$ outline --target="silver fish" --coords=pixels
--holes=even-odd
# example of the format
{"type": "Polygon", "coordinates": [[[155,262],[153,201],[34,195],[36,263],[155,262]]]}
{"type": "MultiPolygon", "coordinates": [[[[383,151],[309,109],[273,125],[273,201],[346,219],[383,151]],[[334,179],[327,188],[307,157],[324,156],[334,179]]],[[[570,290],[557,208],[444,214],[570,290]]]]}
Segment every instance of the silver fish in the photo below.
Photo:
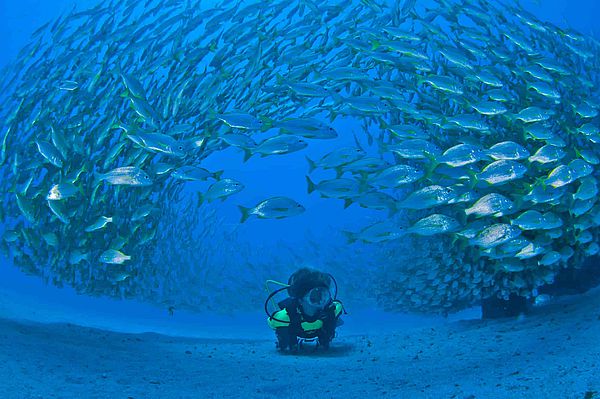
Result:
{"type": "Polygon", "coordinates": [[[148,174],[139,168],[134,166],[128,166],[126,167],[120,167],[103,174],[99,173],[96,174],[96,179],[98,182],[105,181],[113,185],[145,186],[153,185],[153,182],[148,174]]]}

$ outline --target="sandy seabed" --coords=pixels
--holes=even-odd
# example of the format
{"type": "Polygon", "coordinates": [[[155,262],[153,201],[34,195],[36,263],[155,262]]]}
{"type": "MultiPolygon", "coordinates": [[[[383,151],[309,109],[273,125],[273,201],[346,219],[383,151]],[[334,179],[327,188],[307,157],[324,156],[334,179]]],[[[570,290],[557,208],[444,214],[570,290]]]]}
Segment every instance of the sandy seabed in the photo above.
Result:
{"type": "MultiPolygon", "coordinates": [[[[224,338],[215,330],[213,338],[195,338],[175,337],[151,333],[134,334],[104,330],[63,323],[39,323],[5,318],[0,320],[0,398],[365,398],[574,398],[583,399],[600,398],[600,288],[580,296],[565,298],[533,311],[528,317],[491,321],[462,321],[427,327],[384,329],[380,332],[357,333],[341,328],[331,350],[325,353],[318,351],[309,343],[298,355],[283,355],[276,352],[272,334],[265,326],[265,336],[258,338],[224,338]]],[[[363,321],[373,326],[379,323],[376,319],[363,321]]]]}

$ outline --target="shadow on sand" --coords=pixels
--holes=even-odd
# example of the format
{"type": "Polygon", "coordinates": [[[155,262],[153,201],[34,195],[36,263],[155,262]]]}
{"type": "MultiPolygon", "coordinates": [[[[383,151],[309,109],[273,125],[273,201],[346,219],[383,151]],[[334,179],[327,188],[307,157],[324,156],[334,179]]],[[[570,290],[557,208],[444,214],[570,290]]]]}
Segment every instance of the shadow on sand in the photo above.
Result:
{"type": "Polygon", "coordinates": [[[344,357],[350,355],[354,350],[354,345],[344,342],[345,343],[332,344],[329,349],[325,350],[319,347],[314,343],[303,343],[297,351],[278,351],[275,349],[280,355],[285,356],[313,357],[318,358],[329,358],[344,357]]]}

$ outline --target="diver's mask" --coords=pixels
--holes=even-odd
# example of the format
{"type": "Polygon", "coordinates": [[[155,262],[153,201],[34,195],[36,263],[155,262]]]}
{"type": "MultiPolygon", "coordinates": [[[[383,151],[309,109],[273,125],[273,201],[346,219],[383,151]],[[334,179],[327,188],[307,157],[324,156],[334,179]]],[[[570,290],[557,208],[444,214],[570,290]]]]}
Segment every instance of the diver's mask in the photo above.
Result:
{"type": "Polygon", "coordinates": [[[309,316],[312,317],[327,307],[332,301],[331,293],[327,287],[320,286],[314,288],[309,291],[300,299],[300,303],[304,312],[309,316]]]}

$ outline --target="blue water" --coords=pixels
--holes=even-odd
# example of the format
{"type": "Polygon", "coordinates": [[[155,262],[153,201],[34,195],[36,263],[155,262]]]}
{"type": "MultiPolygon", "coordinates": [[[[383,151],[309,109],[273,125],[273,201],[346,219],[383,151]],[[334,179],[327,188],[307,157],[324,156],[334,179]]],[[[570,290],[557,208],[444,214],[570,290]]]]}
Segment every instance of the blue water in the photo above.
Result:
{"type": "MultiPolygon", "coordinates": [[[[303,243],[310,236],[324,248],[337,248],[344,244],[340,237],[329,234],[335,230],[355,230],[378,218],[380,213],[353,206],[344,210],[340,202],[323,200],[316,195],[308,195],[304,181],[307,169],[305,155],[315,160],[332,150],[327,143],[281,157],[253,158],[246,163],[242,163],[242,153],[233,148],[207,159],[203,166],[210,170],[225,169],[227,175],[247,183],[244,192],[233,200],[215,204],[214,208],[223,219],[224,226],[238,226],[240,215],[237,205],[252,206],[265,198],[284,194],[299,201],[307,210],[301,217],[289,218],[284,221],[252,219],[236,229],[250,243],[264,245],[277,255],[277,243],[282,242],[293,247],[295,243],[303,243]]],[[[218,330],[222,337],[242,335],[255,337],[270,337],[271,333],[264,324],[262,309],[242,314],[217,315],[176,310],[174,315],[169,315],[165,308],[141,302],[81,296],[68,287],[60,288],[45,284],[41,279],[24,275],[4,260],[0,267],[0,291],[22,304],[13,303],[4,306],[5,312],[12,317],[52,322],[61,321],[123,331],[154,331],[166,334],[209,337],[218,330]]],[[[73,7],[73,0],[19,0],[0,0],[0,68],[9,65],[15,58],[22,47],[26,45],[32,32],[42,24],[58,17],[73,7]]],[[[600,38],[600,2],[595,0],[543,0],[521,2],[528,10],[543,20],[600,38]]],[[[356,319],[348,321],[348,331],[360,331],[362,319],[374,318],[386,326],[430,324],[437,325],[445,321],[440,317],[398,315],[394,318],[379,311],[365,312],[356,301],[356,319]]],[[[334,126],[339,132],[351,132],[361,128],[339,119],[334,126]]],[[[289,271],[300,265],[283,265],[279,274],[271,277],[280,280],[286,280],[289,271]]],[[[352,134],[345,134],[335,145],[353,145],[352,134]]],[[[77,0],[77,10],[95,5],[97,1],[77,0]]],[[[472,310],[451,319],[479,317],[478,310],[472,310]]],[[[318,256],[311,255],[306,261],[310,265],[320,267],[318,256]]],[[[350,255],[340,254],[340,258],[346,257],[350,263],[354,260],[350,255]]],[[[240,275],[251,272],[239,270],[240,275]]]]}

